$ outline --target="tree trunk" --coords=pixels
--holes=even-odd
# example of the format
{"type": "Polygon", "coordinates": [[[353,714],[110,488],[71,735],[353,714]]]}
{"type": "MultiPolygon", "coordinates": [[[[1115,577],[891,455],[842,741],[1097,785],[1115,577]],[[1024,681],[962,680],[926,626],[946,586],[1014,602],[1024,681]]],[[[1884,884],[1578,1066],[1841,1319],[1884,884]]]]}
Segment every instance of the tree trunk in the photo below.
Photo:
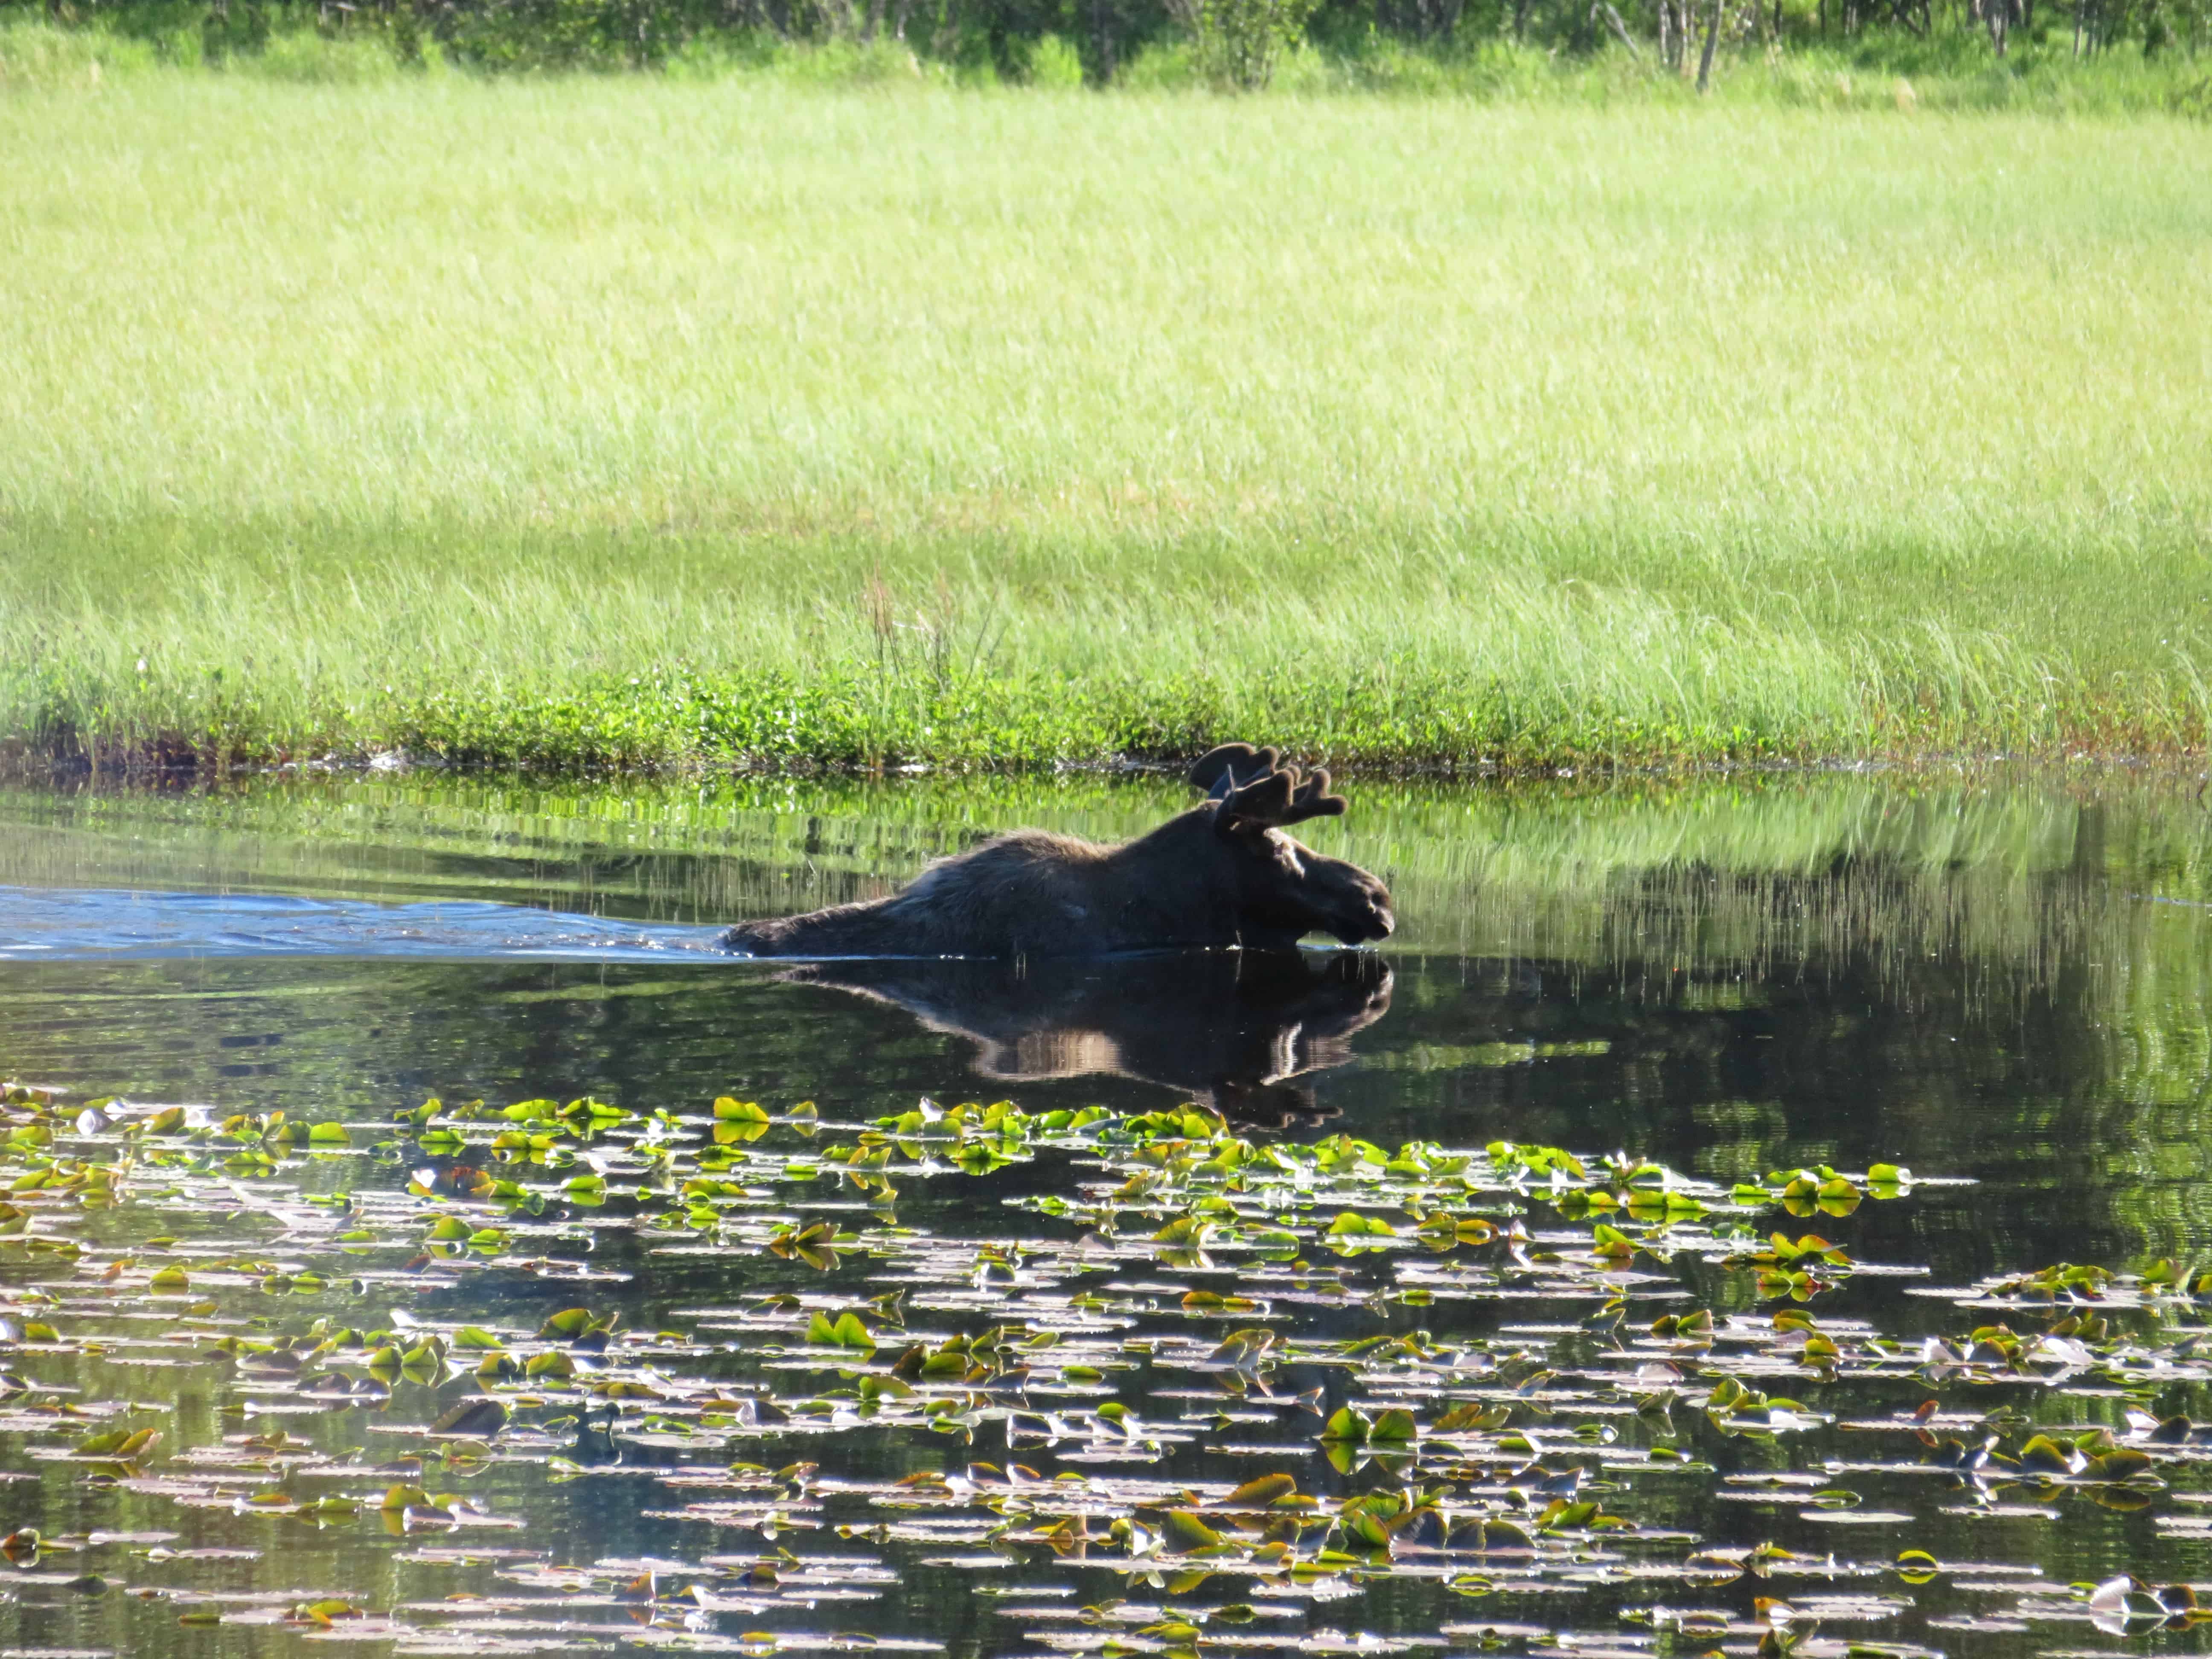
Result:
{"type": "Polygon", "coordinates": [[[1711,70],[1716,50],[1723,0],[1714,0],[1701,55],[1697,79],[1697,91],[1702,96],[1709,91],[1711,70]]]}
{"type": "Polygon", "coordinates": [[[1614,7],[1606,0],[1597,0],[1591,11],[1591,18],[1594,24],[1601,12],[1615,36],[1627,51],[1632,60],[1640,60],[1640,52],[1614,7]]]}

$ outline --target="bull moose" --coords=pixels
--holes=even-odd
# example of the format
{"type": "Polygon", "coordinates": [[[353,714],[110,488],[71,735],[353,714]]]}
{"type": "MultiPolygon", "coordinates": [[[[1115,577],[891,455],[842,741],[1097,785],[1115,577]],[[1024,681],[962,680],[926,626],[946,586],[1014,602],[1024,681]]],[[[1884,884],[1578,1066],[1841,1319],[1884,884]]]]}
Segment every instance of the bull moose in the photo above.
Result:
{"type": "Polygon", "coordinates": [[[1388,891],[1377,878],[1349,862],[1315,853],[1284,832],[1290,825],[1346,811],[1324,769],[1306,774],[1280,762],[1277,750],[1234,743],[1214,749],[1193,765],[1188,779],[1207,799],[1145,836],[1111,848],[1040,830],[1012,831],[931,865],[904,890],[884,899],[839,905],[798,916],[738,923],[719,937],[722,948],[760,957],[1057,957],[1176,949],[1288,950],[1309,933],[1324,933],[1354,945],[1388,937],[1395,927],[1388,891]]]}

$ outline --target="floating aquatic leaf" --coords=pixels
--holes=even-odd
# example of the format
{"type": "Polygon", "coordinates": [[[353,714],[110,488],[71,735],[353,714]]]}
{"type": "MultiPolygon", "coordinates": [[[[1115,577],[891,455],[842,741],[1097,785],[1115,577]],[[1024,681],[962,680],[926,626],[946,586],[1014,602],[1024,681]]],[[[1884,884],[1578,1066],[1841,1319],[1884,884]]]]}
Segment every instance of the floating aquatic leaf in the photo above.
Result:
{"type": "Polygon", "coordinates": [[[509,1421],[509,1407],[496,1399],[479,1399],[460,1402],[431,1424],[428,1432],[434,1435],[450,1435],[481,1438],[495,1435],[509,1421]]]}
{"type": "Polygon", "coordinates": [[[1228,1508],[1266,1508],[1296,1495],[1297,1489],[1295,1476],[1279,1473],[1258,1477],[1241,1484],[1218,1500],[1221,1506],[1228,1508]]]}

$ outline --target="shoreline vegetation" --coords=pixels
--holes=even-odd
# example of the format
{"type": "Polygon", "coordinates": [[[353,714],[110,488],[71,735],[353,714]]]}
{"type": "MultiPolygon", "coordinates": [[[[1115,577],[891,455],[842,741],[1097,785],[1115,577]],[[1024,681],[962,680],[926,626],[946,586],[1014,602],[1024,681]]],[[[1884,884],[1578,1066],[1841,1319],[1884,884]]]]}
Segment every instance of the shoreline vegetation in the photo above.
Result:
{"type": "Polygon", "coordinates": [[[1438,95],[1493,101],[1609,105],[1702,100],[1834,110],[2005,110],[2076,116],[2156,113],[2212,118],[2212,0],[1651,0],[1583,7],[1577,0],[378,0],[359,6],[154,0],[51,0],[41,5],[0,4],[0,91],[83,88],[156,71],[214,71],[294,84],[364,85],[409,76],[647,71],[684,82],[739,78],[817,88],[914,88],[1438,95]]]}
{"type": "MultiPolygon", "coordinates": [[[[1900,617],[1893,634],[1786,613],[1772,592],[1729,610],[1566,574],[1542,581],[1476,571],[1413,583],[1380,614],[1338,617],[1330,604],[1228,606],[1260,622],[1249,642],[1215,635],[1203,582],[1064,608],[979,579],[980,603],[915,580],[909,605],[863,590],[859,622],[798,594],[748,617],[754,595],[660,569],[594,586],[572,556],[535,550],[502,572],[483,553],[446,571],[410,549],[292,581],[250,561],[179,561],[183,582],[125,594],[84,582],[54,603],[70,539],[29,549],[0,613],[11,647],[0,670],[0,761],[95,769],[400,762],[539,771],[1006,770],[1187,759],[1225,734],[1255,733],[1330,766],[1470,775],[1557,770],[2064,761],[2164,764],[2202,760],[2212,709],[2196,616],[2165,623],[2180,638],[2130,673],[2127,626],[2063,643],[2059,605],[2032,642],[1963,623],[1900,617]],[[738,646],[698,658],[678,634],[702,622],[738,646]]],[[[2159,585],[2191,588],[2202,579],[2173,568],[2159,585]]],[[[802,563],[819,550],[799,542],[785,553],[802,563]]],[[[1827,570],[1838,608],[1853,595],[1827,570]]]]}
{"type": "MultiPolygon", "coordinates": [[[[1997,59],[1978,21],[1938,12],[1926,40],[1887,23],[1820,48],[1800,11],[1723,51],[1705,101],[1652,48],[1575,43],[1540,6],[1518,46],[1468,9],[1459,43],[1389,50],[1525,69],[1525,94],[1425,99],[1074,88],[985,95],[918,70],[894,94],[792,67],[855,60],[856,40],[777,42],[750,71],[507,75],[399,67],[385,40],[317,33],[287,82],[283,9],[263,9],[263,41],[191,56],[130,7],[0,27],[1,94],[0,196],[0,753],[33,763],[258,765],[382,755],[530,769],[1025,768],[1198,753],[1226,733],[1336,764],[1464,770],[1990,757],[2195,757],[2212,728],[2212,404],[2203,397],[2212,291],[2212,125],[2109,85],[2182,86],[2192,24],[2177,10],[2146,58],[2147,12],[2078,61],[2047,3],[1997,59]],[[1881,51],[2107,92],[1954,118],[1929,88],[1821,108],[1822,52],[1881,51]],[[384,52],[352,85],[314,53],[384,52]]],[[[1333,26],[1317,13],[1272,79],[1286,94],[1333,26]]]]}

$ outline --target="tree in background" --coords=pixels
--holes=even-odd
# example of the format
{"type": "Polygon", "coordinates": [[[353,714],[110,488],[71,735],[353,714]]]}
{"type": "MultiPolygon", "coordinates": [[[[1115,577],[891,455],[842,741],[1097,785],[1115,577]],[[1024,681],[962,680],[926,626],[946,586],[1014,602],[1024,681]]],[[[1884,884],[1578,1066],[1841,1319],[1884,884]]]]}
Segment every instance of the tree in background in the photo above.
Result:
{"type": "MultiPolygon", "coordinates": [[[[0,19],[18,11],[153,38],[162,54],[197,63],[259,53],[279,36],[379,34],[403,63],[433,54],[484,69],[651,68],[690,57],[711,62],[769,61],[796,46],[836,48],[860,76],[912,75],[925,60],[961,79],[1105,86],[1161,48],[1147,84],[1172,84],[1191,75],[1224,90],[1260,90],[1275,78],[1287,56],[1306,42],[1369,84],[1478,89],[1520,84],[1539,61],[1565,66],[1613,45],[1637,63],[1710,86],[1723,53],[1761,47],[1771,59],[1818,41],[1879,75],[1977,75],[1994,60],[2021,59],[2030,71],[2067,52],[2085,60],[2136,42],[2147,59],[2194,59],[2206,46],[2212,0],[2068,0],[2070,15],[2048,0],[0,0],[0,19]]],[[[2176,65],[2161,106],[2185,114],[2212,114],[2212,81],[2176,65]]],[[[1833,77],[1849,97],[1850,76],[1833,77]]]]}
{"type": "Polygon", "coordinates": [[[1208,79],[1219,87],[1239,91],[1257,91],[1267,87],[1283,53],[1294,46],[1302,38],[1319,0],[1170,0],[1174,15],[1195,42],[1199,61],[1208,79]]]}

